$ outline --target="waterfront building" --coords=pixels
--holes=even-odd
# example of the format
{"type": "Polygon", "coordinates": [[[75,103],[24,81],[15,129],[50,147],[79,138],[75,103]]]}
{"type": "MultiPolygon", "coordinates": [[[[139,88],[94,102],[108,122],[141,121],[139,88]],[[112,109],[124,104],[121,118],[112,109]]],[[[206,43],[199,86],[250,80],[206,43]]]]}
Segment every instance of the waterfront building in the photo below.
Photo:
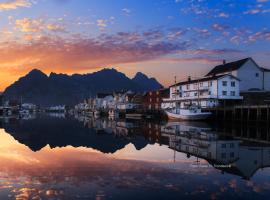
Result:
{"type": "Polygon", "coordinates": [[[240,80],[234,76],[229,74],[223,74],[225,75],[220,75],[205,77],[197,79],[192,79],[190,78],[186,81],[180,82],[173,85],[169,87],[170,91],[169,98],[164,98],[161,106],[163,110],[164,109],[179,107],[182,108],[192,105],[197,105],[201,107],[214,107],[222,104],[229,103],[234,103],[237,101],[242,100],[239,90],[240,80]]]}
{"type": "Polygon", "coordinates": [[[241,80],[239,88],[240,92],[255,91],[270,91],[270,69],[263,68],[258,65],[252,58],[246,58],[244,59],[228,63],[224,60],[222,64],[214,67],[206,76],[207,77],[211,77],[220,75],[229,74],[241,80]]]}
{"type": "Polygon", "coordinates": [[[161,110],[162,99],[165,98],[169,98],[169,89],[165,88],[167,89],[162,89],[155,91],[150,91],[144,94],[144,100],[143,104],[144,110],[158,111],[161,110]]]}

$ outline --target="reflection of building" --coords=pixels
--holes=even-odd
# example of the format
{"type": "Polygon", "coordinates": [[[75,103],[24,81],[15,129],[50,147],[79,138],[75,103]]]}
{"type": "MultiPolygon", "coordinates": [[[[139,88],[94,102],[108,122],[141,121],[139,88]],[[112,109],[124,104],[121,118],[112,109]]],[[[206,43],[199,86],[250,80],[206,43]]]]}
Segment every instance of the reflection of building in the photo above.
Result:
{"type": "Polygon", "coordinates": [[[169,143],[169,147],[177,151],[185,153],[190,156],[190,155],[207,160],[211,164],[215,167],[220,169],[225,172],[238,175],[244,178],[248,179],[252,177],[255,172],[259,169],[264,168],[270,166],[270,147],[262,144],[256,143],[251,144],[244,142],[240,140],[236,140],[231,137],[230,138],[223,136],[221,136],[207,128],[201,126],[189,124],[181,123],[170,123],[163,127],[162,128],[162,137],[168,137],[169,143]],[[219,168],[218,165],[223,165],[229,165],[223,168],[219,168]]]}
{"type": "Polygon", "coordinates": [[[170,148],[189,154],[208,160],[214,160],[219,163],[228,164],[238,159],[238,147],[240,142],[239,140],[235,140],[219,139],[218,135],[211,131],[211,129],[203,127],[198,127],[190,126],[187,124],[172,123],[162,128],[163,132],[162,133],[163,136],[167,136],[169,139],[169,144],[170,148]]]}

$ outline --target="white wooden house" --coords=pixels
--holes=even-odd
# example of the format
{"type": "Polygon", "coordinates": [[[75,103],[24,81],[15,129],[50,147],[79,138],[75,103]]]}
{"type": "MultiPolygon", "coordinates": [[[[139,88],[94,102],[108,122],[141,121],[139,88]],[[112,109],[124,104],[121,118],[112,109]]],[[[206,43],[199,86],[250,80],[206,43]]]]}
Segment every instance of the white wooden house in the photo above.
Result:
{"type": "Polygon", "coordinates": [[[270,69],[263,68],[258,65],[252,58],[247,58],[233,62],[227,63],[224,60],[223,64],[217,66],[212,69],[206,76],[206,77],[210,77],[225,74],[230,74],[237,78],[241,80],[240,85],[240,92],[255,91],[270,91],[270,69]]]}
{"type": "Polygon", "coordinates": [[[177,83],[177,84],[170,86],[170,97],[163,99],[162,108],[164,109],[177,107],[179,106],[183,108],[189,105],[198,105],[202,107],[214,107],[219,105],[225,101],[233,100],[234,101],[243,99],[242,98],[239,93],[239,89],[240,81],[239,79],[229,74],[220,75],[209,77],[211,76],[192,80],[190,79],[186,81],[177,83]]]}

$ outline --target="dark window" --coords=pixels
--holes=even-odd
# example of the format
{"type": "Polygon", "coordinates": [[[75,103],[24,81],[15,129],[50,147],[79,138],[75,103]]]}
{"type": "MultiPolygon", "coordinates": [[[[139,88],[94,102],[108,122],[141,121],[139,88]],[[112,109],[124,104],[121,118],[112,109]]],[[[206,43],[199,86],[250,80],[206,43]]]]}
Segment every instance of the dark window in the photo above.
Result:
{"type": "Polygon", "coordinates": [[[226,153],[222,153],[221,156],[224,160],[226,157],[226,153]]]}
{"type": "Polygon", "coordinates": [[[222,91],[222,95],[225,96],[227,96],[227,91],[222,91]]]}
{"type": "Polygon", "coordinates": [[[235,87],[235,82],[233,80],[231,83],[231,87],[235,87]]]}
{"type": "Polygon", "coordinates": [[[231,152],[230,155],[231,158],[235,157],[234,156],[234,152],[231,152]]]}
{"type": "Polygon", "coordinates": [[[222,144],[221,146],[222,148],[226,148],[226,144],[222,144]]]}
{"type": "Polygon", "coordinates": [[[227,81],[222,81],[222,85],[225,86],[227,86],[227,81]]]}
{"type": "Polygon", "coordinates": [[[256,73],[255,76],[258,77],[259,77],[259,73],[256,73]]]}
{"type": "Polygon", "coordinates": [[[235,96],[235,91],[231,91],[231,96],[235,96]]]}
{"type": "Polygon", "coordinates": [[[230,143],[230,148],[234,148],[234,143],[230,143]]]}

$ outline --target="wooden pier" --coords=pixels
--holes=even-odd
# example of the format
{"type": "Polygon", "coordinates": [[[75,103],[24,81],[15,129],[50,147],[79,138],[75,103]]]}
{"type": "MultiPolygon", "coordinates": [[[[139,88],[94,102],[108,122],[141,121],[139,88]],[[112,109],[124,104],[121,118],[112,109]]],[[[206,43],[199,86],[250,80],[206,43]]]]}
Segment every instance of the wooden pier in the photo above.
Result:
{"type": "Polygon", "coordinates": [[[215,119],[220,120],[244,121],[268,122],[270,121],[270,105],[239,105],[235,106],[226,107],[206,108],[202,110],[207,111],[208,111],[212,112],[215,119]]]}

